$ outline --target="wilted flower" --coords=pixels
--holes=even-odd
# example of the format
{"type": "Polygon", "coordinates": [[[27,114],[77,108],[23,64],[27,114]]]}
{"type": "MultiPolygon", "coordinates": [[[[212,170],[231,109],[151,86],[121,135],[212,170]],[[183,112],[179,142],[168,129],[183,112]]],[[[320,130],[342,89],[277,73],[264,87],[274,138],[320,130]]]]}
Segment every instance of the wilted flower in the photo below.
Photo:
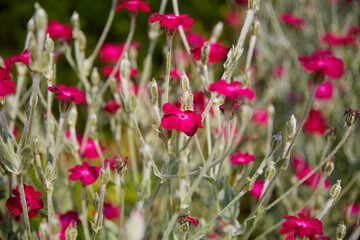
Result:
{"type": "Polygon", "coordinates": [[[80,166],[79,164],[69,170],[70,173],[69,178],[71,181],[79,180],[85,185],[90,185],[96,181],[99,176],[100,171],[100,167],[92,166],[88,166],[90,165],[86,162],[83,162],[80,166]]]}
{"type": "Polygon", "coordinates": [[[189,17],[189,16],[185,14],[183,15],[177,16],[174,14],[168,14],[164,15],[162,14],[156,13],[151,17],[149,17],[149,22],[152,23],[157,21],[160,23],[160,27],[164,27],[168,29],[177,29],[180,25],[184,27],[188,27],[192,25],[193,23],[193,19],[189,17]]]}
{"type": "Polygon", "coordinates": [[[308,117],[303,126],[304,131],[308,134],[312,135],[314,134],[318,134],[322,135],[325,133],[326,129],[326,120],[323,115],[321,111],[311,108],[308,117]]]}
{"type": "Polygon", "coordinates": [[[77,104],[78,104],[82,103],[85,99],[86,95],[85,93],[79,90],[75,87],[68,87],[64,85],[60,85],[56,86],[51,86],[47,88],[48,90],[57,94],[55,97],[61,100],[68,100],[77,104]]]}
{"type": "Polygon", "coordinates": [[[197,227],[199,223],[199,220],[197,218],[189,216],[187,213],[187,215],[185,214],[181,214],[180,216],[179,214],[177,221],[180,225],[185,225],[183,224],[189,223],[193,225],[195,227],[197,227]]]}
{"type": "Polygon", "coordinates": [[[127,1],[121,0],[116,8],[116,11],[119,11],[123,9],[126,9],[131,12],[138,12],[139,10],[145,12],[149,13],[151,10],[151,9],[148,2],[143,2],[139,0],[129,0],[127,1]]]}
{"type": "MultiPolygon", "coordinates": [[[[35,217],[37,214],[38,210],[43,208],[44,204],[41,198],[41,192],[36,192],[35,190],[32,186],[24,184],[24,188],[26,200],[26,205],[28,209],[29,218],[35,217]]],[[[12,195],[13,193],[14,197],[9,197],[6,202],[6,206],[9,212],[13,212],[11,213],[18,217],[23,211],[21,199],[19,190],[19,186],[17,186],[17,188],[12,190],[12,195]]]]}
{"type": "Polygon", "coordinates": [[[296,27],[300,29],[303,29],[305,27],[306,23],[304,19],[297,17],[294,16],[288,13],[287,13],[280,15],[280,21],[281,21],[289,25],[296,27]]]}
{"type": "Polygon", "coordinates": [[[302,66],[306,72],[313,72],[320,73],[320,74],[328,76],[334,79],[339,79],[342,75],[344,71],[343,63],[341,59],[337,58],[328,50],[317,50],[310,55],[312,56],[300,56],[298,61],[302,62],[302,66]]]}
{"type": "Polygon", "coordinates": [[[167,130],[176,129],[180,131],[185,133],[188,136],[193,136],[199,128],[203,128],[202,123],[202,119],[201,115],[196,113],[192,111],[180,111],[176,106],[169,103],[165,103],[162,108],[162,109],[164,113],[165,114],[161,120],[161,126],[167,130]]]}
{"type": "Polygon", "coordinates": [[[255,94],[252,90],[247,87],[243,88],[238,88],[238,86],[242,84],[241,83],[237,81],[231,82],[233,83],[228,83],[224,80],[220,78],[217,82],[213,83],[210,84],[208,88],[209,91],[216,92],[221,95],[225,96],[225,97],[233,100],[237,100],[240,98],[245,97],[249,99],[249,100],[253,100],[255,98],[255,94]]]}
{"type": "Polygon", "coordinates": [[[55,20],[50,20],[50,21],[47,27],[46,31],[49,36],[54,39],[55,38],[63,39],[67,41],[68,42],[71,40],[72,36],[72,30],[70,26],[71,25],[64,24],[60,24],[59,21],[54,19],[55,20]]]}
{"type": "Polygon", "coordinates": [[[239,164],[246,165],[250,163],[251,162],[256,160],[255,156],[248,153],[243,153],[239,151],[237,151],[236,155],[230,155],[230,162],[233,164],[239,164]]]}
{"type": "Polygon", "coordinates": [[[284,229],[279,234],[293,232],[298,236],[301,237],[305,236],[309,237],[313,237],[315,235],[322,235],[323,233],[322,228],[322,224],[320,220],[313,218],[306,218],[303,213],[298,213],[298,217],[294,216],[287,216],[283,218],[287,220],[282,224],[281,228],[284,229]]]}

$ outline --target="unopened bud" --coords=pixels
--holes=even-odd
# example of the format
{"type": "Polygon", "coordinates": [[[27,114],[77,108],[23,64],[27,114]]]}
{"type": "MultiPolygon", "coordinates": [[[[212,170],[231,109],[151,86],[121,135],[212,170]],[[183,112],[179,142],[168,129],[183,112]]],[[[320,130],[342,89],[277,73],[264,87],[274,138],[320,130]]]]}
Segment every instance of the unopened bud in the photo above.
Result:
{"type": "Polygon", "coordinates": [[[65,233],[66,237],[66,240],[76,240],[78,232],[77,233],[76,223],[75,221],[71,221],[71,222],[68,226],[65,233]]]}
{"type": "Polygon", "coordinates": [[[183,73],[181,76],[181,86],[183,91],[190,91],[190,85],[189,80],[184,70],[183,73]]]}
{"type": "Polygon", "coordinates": [[[345,237],[346,233],[346,227],[343,221],[341,221],[338,225],[336,233],[337,237],[337,240],[341,240],[345,237]]]}
{"type": "MultiPolygon", "coordinates": [[[[125,56],[121,62],[120,67],[120,71],[122,82],[125,79],[129,79],[130,77],[131,68],[131,64],[128,58],[128,56],[126,53],[125,56]]],[[[125,89],[124,90],[125,92],[125,89]]]]}
{"type": "Polygon", "coordinates": [[[221,35],[223,30],[223,26],[224,26],[223,22],[218,22],[220,23],[217,23],[213,29],[212,34],[212,38],[211,36],[212,41],[215,41],[220,38],[221,35]]]}
{"type": "Polygon", "coordinates": [[[39,142],[37,136],[34,136],[33,140],[32,145],[33,148],[32,148],[34,155],[38,155],[40,154],[39,147],[39,142]]]}
{"type": "Polygon", "coordinates": [[[79,44],[79,50],[83,52],[85,51],[87,42],[85,34],[82,31],[78,31],[76,35],[76,39],[78,40],[79,44]]]}
{"type": "Polygon", "coordinates": [[[201,53],[201,57],[200,59],[203,64],[206,65],[208,61],[208,57],[210,52],[210,47],[209,42],[205,42],[202,48],[201,53]]]}
{"type": "Polygon", "coordinates": [[[30,19],[27,24],[27,31],[30,32],[34,32],[36,28],[35,27],[35,22],[33,17],[31,18],[30,19]]]}
{"type": "Polygon", "coordinates": [[[41,239],[49,239],[49,229],[47,221],[44,218],[41,223],[39,225],[39,234],[41,239]]]}
{"type": "Polygon", "coordinates": [[[274,135],[272,136],[271,143],[271,152],[275,152],[280,146],[282,141],[282,137],[280,133],[276,135],[274,135]]]}
{"type": "Polygon", "coordinates": [[[36,2],[34,5],[35,9],[36,9],[35,16],[35,20],[36,28],[39,29],[43,30],[44,29],[48,26],[47,25],[48,20],[47,15],[45,11],[40,5],[40,4],[36,2]]]}
{"type": "Polygon", "coordinates": [[[265,174],[266,181],[267,180],[271,181],[270,180],[272,179],[276,172],[275,163],[272,161],[271,160],[268,164],[265,174]]]}
{"type": "Polygon", "coordinates": [[[267,109],[268,113],[268,118],[270,119],[274,119],[275,111],[275,109],[273,105],[269,105],[267,109]]]}
{"type": "Polygon", "coordinates": [[[44,172],[46,183],[46,190],[49,191],[53,191],[53,184],[56,178],[57,173],[56,172],[56,168],[54,168],[52,164],[49,162],[48,162],[45,168],[45,174],[44,172]]]}
{"type": "Polygon", "coordinates": [[[100,198],[98,194],[99,193],[95,193],[94,199],[93,201],[93,205],[94,209],[96,212],[99,211],[100,202],[100,198]]]}
{"type": "Polygon", "coordinates": [[[260,26],[260,23],[258,19],[256,19],[254,20],[253,31],[253,35],[258,35],[259,30],[260,26]]]}
{"type": "Polygon", "coordinates": [[[330,176],[330,175],[333,171],[335,166],[334,165],[334,159],[332,158],[328,160],[325,164],[324,169],[323,171],[326,176],[330,176]]]}
{"type": "Polygon", "coordinates": [[[150,24],[150,29],[148,35],[148,36],[151,41],[155,41],[158,36],[158,28],[159,28],[158,24],[150,24]]]}
{"type": "Polygon", "coordinates": [[[253,113],[253,111],[251,107],[247,105],[243,105],[241,108],[241,117],[243,122],[245,123],[249,122],[252,117],[253,113]]]}
{"type": "Polygon", "coordinates": [[[60,229],[60,225],[59,221],[57,217],[53,217],[49,219],[50,231],[51,235],[57,235],[60,229]]]}
{"type": "Polygon", "coordinates": [[[249,191],[251,191],[254,185],[254,181],[251,181],[253,180],[249,177],[247,177],[246,180],[245,187],[244,185],[244,190],[249,191]]]}
{"type": "Polygon", "coordinates": [[[291,115],[290,121],[288,122],[287,123],[287,131],[288,137],[287,141],[290,142],[291,142],[294,136],[295,136],[297,125],[297,121],[294,115],[291,115]]]}
{"type": "Polygon", "coordinates": [[[76,125],[78,114],[77,109],[75,104],[74,104],[69,112],[68,119],[68,124],[73,127],[77,126],[76,125]]]}
{"type": "Polygon", "coordinates": [[[134,93],[130,94],[130,95],[125,105],[125,108],[127,112],[132,113],[134,110],[136,106],[136,101],[134,93]]]}
{"type": "Polygon", "coordinates": [[[98,71],[96,67],[94,67],[92,72],[91,75],[91,80],[92,84],[94,87],[98,87],[100,82],[100,76],[98,71]]]}
{"type": "Polygon", "coordinates": [[[100,175],[101,183],[103,184],[107,184],[108,180],[109,180],[110,172],[109,164],[107,164],[106,168],[104,165],[103,169],[102,167],[100,171],[100,175]]]}
{"type": "Polygon", "coordinates": [[[54,51],[54,41],[50,38],[49,34],[46,35],[45,48],[48,53],[53,53],[54,51]]]}
{"type": "Polygon", "coordinates": [[[330,198],[333,200],[335,200],[338,196],[340,194],[341,190],[342,189],[340,183],[341,185],[341,180],[337,180],[335,184],[331,187],[330,192],[330,198]]]}
{"type": "Polygon", "coordinates": [[[79,14],[75,11],[74,12],[72,15],[71,20],[72,26],[74,30],[79,30],[80,28],[79,18],[79,14]]]}
{"type": "Polygon", "coordinates": [[[97,118],[96,114],[91,114],[90,117],[90,134],[93,135],[96,133],[97,123],[97,118]]]}
{"type": "Polygon", "coordinates": [[[158,86],[155,78],[153,78],[152,81],[151,81],[149,86],[150,90],[150,99],[152,103],[153,105],[154,103],[154,105],[158,103],[158,86]]]}
{"type": "Polygon", "coordinates": [[[146,228],[146,222],[144,216],[144,214],[142,210],[137,208],[138,209],[133,210],[127,222],[126,227],[126,231],[125,235],[126,235],[125,239],[140,240],[144,238],[144,236],[146,228]]]}

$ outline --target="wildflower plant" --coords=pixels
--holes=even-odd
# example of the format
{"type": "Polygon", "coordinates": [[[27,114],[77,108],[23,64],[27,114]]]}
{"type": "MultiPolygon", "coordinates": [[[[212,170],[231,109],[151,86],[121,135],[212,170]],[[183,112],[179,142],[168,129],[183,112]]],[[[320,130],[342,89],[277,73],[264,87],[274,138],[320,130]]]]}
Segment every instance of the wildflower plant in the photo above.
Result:
{"type": "Polygon", "coordinates": [[[358,239],[360,235],[359,217],[360,207],[360,149],[358,145],[360,109],[360,51],[359,1],[286,1],[250,0],[212,1],[216,6],[199,5],[194,1],[169,1],[113,0],[101,3],[110,7],[102,32],[92,39],[91,30],[82,24],[88,20],[84,12],[74,12],[70,18],[58,20],[47,9],[48,5],[35,3],[35,12],[29,14],[24,48],[20,50],[11,49],[11,54],[0,53],[0,202],[0,239],[135,239],[358,239]]]}

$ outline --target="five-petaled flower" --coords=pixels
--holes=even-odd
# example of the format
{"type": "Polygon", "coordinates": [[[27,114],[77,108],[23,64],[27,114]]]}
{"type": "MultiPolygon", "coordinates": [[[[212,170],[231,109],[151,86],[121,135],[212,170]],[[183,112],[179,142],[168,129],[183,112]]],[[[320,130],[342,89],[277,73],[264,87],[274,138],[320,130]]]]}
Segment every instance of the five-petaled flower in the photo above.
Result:
{"type": "MultiPolygon", "coordinates": [[[[43,208],[44,204],[41,198],[41,192],[37,192],[32,186],[24,184],[24,188],[26,200],[26,204],[28,208],[28,213],[30,218],[36,216],[38,210],[43,208]]],[[[17,188],[12,190],[12,194],[16,196],[10,197],[6,202],[6,207],[8,208],[9,212],[12,212],[15,216],[19,216],[23,211],[21,199],[19,190],[19,186],[17,186],[17,188]]]]}
{"type": "Polygon", "coordinates": [[[300,29],[303,29],[305,27],[306,23],[304,19],[297,17],[294,16],[288,13],[287,13],[280,15],[280,20],[285,23],[289,25],[294,26],[300,29]]]}
{"type": "Polygon", "coordinates": [[[122,2],[121,0],[116,8],[116,11],[119,11],[123,9],[126,9],[131,12],[137,12],[140,10],[144,12],[150,13],[151,9],[148,2],[143,2],[139,0],[132,0],[126,1],[122,0],[122,2]]]}
{"type": "Polygon", "coordinates": [[[72,181],[78,180],[85,185],[90,185],[96,181],[99,176],[100,171],[100,167],[94,166],[88,166],[90,165],[86,162],[84,162],[80,165],[77,165],[68,171],[72,173],[69,175],[69,179],[72,181]]]}
{"type": "Polygon", "coordinates": [[[164,14],[155,13],[153,16],[149,17],[149,22],[152,23],[157,21],[160,23],[160,27],[164,27],[168,29],[176,29],[180,26],[186,27],[190,27],[193,23],[193,19],[191,18],[186,14],[178,16],[177,16],[174,14],[170,14],[162,15],[164,14]]]}
{"type": "Polygon", "coordinates": [[[235,81],[231,83],[227,83],[224,79],[219,79],[218,81],[209,85],[208,90],[212,92],[216,92],[221,95],[225,96],[225,97],[236,101],[237,99],[245,97],[249,99],[249,100],[253,100],[255,98],[255,94],[251,89],[247,87],[241,88],[237,87],[242,84],[238,81],[235,81]]]}
{"type": "Polygon", "coordinates": [[[46,31],[52,39],[56,38],[67,41],[68,42],[71,40],[72,36],[72,30],[69,24],[60,24],[58,20],[54,19],[52,21],[51,19],[47,27],[46,31]]]}
{"type": "Polygon", "coordinates": [[[176,106],[169,103],[165,103],[162,108],[162,110],[165,114],[161,120],[161,126],[166,129],[168,130],[175,129],[180,131],[184,133],[188,136],[193,136],[199,128],[203,128],[202,123],[202,118],[200,114],[194,112],[189,110],[185,111],[180,111],[176,106]]]}
{"type": "Polygon", "coordinates": [[[10,73],[8,69],[0,67],[0,96],[1,98],[14,93],[16,92],[16,89],[15,84],[11,79],[10,73]]]}
{"type": "Polygon", "coordinates": [[[313,218],[308,219],[310,218],[305,217],[305,215],[299,212],[298,217],[294,216],[288,216],[282,217],[287,220],[282,224],[281,229],[282,227],[284,234],[287,230],[287,233],[292,232],[294,232],[297,236],[302,237],[306,236],[307,237],[312,237],[315,235],[322,235],[323,233],[322,227],[323,228],[321,221],[317,219],[313,218]]]}
{"type": "Polygon", "coordinates": [[[239,151],[237,151],[236,155],[230,155],[230,162],[233,164],[239,164],[246,165],[250,163],[251,162],[256,160],[255,156],[248,153],[243,153],[239,151]]]}
{"type": "Polygon", "coordinates": [[[55,97],[61,100],[67,100],[75,103],[78,104],[82,103],[85,99],[86,95],[85,93],[79,90],[75,87],[68,87],[64,85],[60,85],[56,86],[51,86],[47,88],[48,90],[57,94],[55,97]]]}
{"type": "Polygon", "coordinates": [[[342,60],[333,56],[332,52],[328,50],[317,50],[310,55],[312,56],[300,56],[298,60],[303,63],[302,64],[303,69],[308,72],[313,72],[328,76],[334,79],[339,79],[342,75],[344,71],[343,63],[342,60]]]}

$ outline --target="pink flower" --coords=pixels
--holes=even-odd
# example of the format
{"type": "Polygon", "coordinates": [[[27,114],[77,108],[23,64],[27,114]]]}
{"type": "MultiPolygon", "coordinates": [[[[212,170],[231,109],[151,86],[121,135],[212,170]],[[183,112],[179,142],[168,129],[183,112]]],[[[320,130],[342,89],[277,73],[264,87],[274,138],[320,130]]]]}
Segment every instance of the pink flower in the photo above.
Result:
{"type": "Polygon", "coordinates": [[[199,128],[203,128],[202,123],[202,119],[201,115],[196,113],[192,111],[180,111],[176,106],[169,103],[165,103],[162,108],[162,110],[165,114],[161,120],[161,126],[167,130],[176,129],[184,133],[188,136],[193,136],[199,128]]]}
{"type": "Polygon", "coordinates": [[[282,228],[283,228],[289,231],[294,231],[297,236],[302,237],[304,236],[311,237],[314,235],[322,235],[323,233],[322,228],[322,224],[320,220],[313,218],[309,219],[305,217],[302,213],[298,213],[298,217],[294,216],[287,216],[283,218],[287,220],[282,224],[282,228]]]}
{"type": "Polygon", "coordinates": [[[260,179],[257,179],[254,183],[253,187],[249,192],[250,195],[257,199],[259,199],[261,196],[264,185],[264,181],[260,179]]]}
{"type": "Polygon", "coordinates": [[[281,21],[289,25],[296,27],[300,29],[303,29],[305,27],[306,23],[304,19],[296,17],[288,13],[287,13],[280,15],[280,21],[281,21]]]}
{"type": "Polygon", "coordinates": [[[10,61],[12,65],[14,63],[17,62],[21,62],[25,65],[28,66],[30,63],[30,53],[28,49],[24,49],[26,50],[21,54],[17,54],[10,57],[10,61]]]}
{"type": "Polygon", "coordinates": [[[306,133],[311,135],[316,134],[322,135],[325,133],[326,129],[326,120],[323,115],[321,111],[312,108],[309,113],[308,117],[303,126],[304,130],[306,133]]]}
{"type": "MultiPolygon", "coordinates": [[[[211,63],[216,63],[227,57],[227,54],[229,50],[229,48],[221,45],[219,42],[215,42],[209,44],[210,49],[208,57],[208,62],[211,63]]],[[[199,61],[201,57],[201,53],[202,51],[203,45],[195,47],[192,50],[191,48],[191,52],[193,55],[195,60],[199,61]]]]}
{"type": "MultiPolygon", "coordinates": [[[[121,55],[125,46],[125,43],[120,44],[104,43],[99,52],[99,57],[101,61],[106,62],[116,63],[121,55]]],[[[130,48],[134,48],[137,50],[141,49],[140,48],[140,44],[136,42],[132,42],[129,46],[129,50],[130,48]]]]}
{"type": "Polygon", "coordinates": [[[109,202],[104,202],[103,209],[103,213],[105,218],[111,220],[119,218],[120,214],[119,208],[116,205],[109,202]]]}
{"type": "Polygon", "coordinates": [[[246,165],[250,163],[251,162],[256,160],[255,156],[248,153],[242,153],[239,151],[237,151],[236,155],[230,155],[230,162],[233,164],[239,164],[246,165]]]}
{"type": "Polygon", "coordinates": [[[81,165],[77,165],[69,170],[70,173],[69,178],[71,181],[80,180],[80,182],[86,185],[90,185],[96,181],[99,176],[100,171],[100,167],[92,166],[88,166],[90,165],[86,162],[83,162],[81,165]]]}
{"type": "Polygon", "coordinates": [[[6,95],[14,94],[16,91],[15,83],[12,80],[11,82],[11,78],[9,70],[5,68],[0,67],[0,97],[2,98],[8,96],[6,95]]]}
{"type": "Polygon", "coordinates": [[[67,100],[75,103],[78,104],[82,103],[85,99],[86,95],[85,93],[79,90],[75,87],[68,87],[64,85],[60,85],[56,86],[51,86],[47,88],[48,90],[57,94],[55,97],[61,100],[67,100]]]}
{"type": "Polygon", "coordinates": [[[343,63],[341,59],[334,57],[330,50],[317,50],[310,55],[312,56],[300,56],[298,60],[302,62],[302,66],[306,72],[317,72],[324,75],[328,76],[334,79],[339,79],[342,75],[344,71],[343,63]]]}
{"type": "Polygon", "coordinates": [[[315,97],[317,100],[321,100],[325,101],[330,100],[333,98],[334,89],[333,84],[329,81],[327,81],[319,85],[316,91],[315,97]]]}
{"type": "Polygon", "coordinates": [[[157,13],[156,13],[151,17],[149,17],[149,22],[152,23],[157,21],[160,23],[160,27],[164,27],[168,29],[177,29],[180,25],[184,27],[190,27],[193,23],[193,19],[189,18],[189,16],[185,14],[186,15],[175,16],[175,14],[170,14],[164,15],[157,13]]]}
{"type": "Polygon", "coordinates": [[[228,12],[225,17],[225,21],[229,26],[234,27],[239,26],[239,25],[241,21],[241,16],[236,10],[232,10],[228,12]]]}
{"type": "Polygon", "coordinates": [[[282,78],[286,73],[286,71],[284,67],[282,66],[278,66],[274,68],[272,72],[272,75],[277,78],[282,78]]]}
{"type": "Polygon", "coordinates": [[[241,83],[237,81],[231,82],[233,83],[228,83],[224,80],[223,79],[219,79],[218,81],[209,85],[208,90],[213,92],[217,92],[219,94],[236,101],[240,98],[245,97],[249,99],[249,100],[253,100],[255,98],[255,94],[252,90],[247,87],[243,88],[238,88],[238,86],[242,84],[241,83]]]}
{"type": "MultiPolygon", "coordinates": [[[[295,174],[298,180],[302,179],[308,174],[312,171],[311,167],[306,163],[303,157],[299,155],[295,155],[292,159],[292,165],[295,172],[295,174]]],[[[311,175],[303,184],[304,184],[315,189],[316,189],[320,181],[322,173],[319,171],[311,175]]],[[[324,183],[324,187],[327,188],[329,187],[330,183],[328,179],[326,179],[324,183]]]]}
{"type": "MultiPolygon", "coordinates": [[[[85,146],[82,154],[81,155],[86,158],[90,160],[98,159],[99,157],[99,155],[96,149],[94,140],[88,138],[86,142],[85,141],[85,146]]],[[[79,145],[78,152],[79,154],[81,149],[80,145],[82,142],[82,136],[81,134],[77,134],[76,137],[76,139],[79,145]]],[[[70,137],[70,133],[68,130],[65,134],[66,137],[69,141],[70,137]]],[[[102,152],[104,152],[105,148],[100,144],[100,148],[102,152]]]]}
{"type": "Polygon", "coordinates": [[[268,114],[266,109],[255,108],[253,111],[253,113],[251,121],[260,126],[266,125],[268,120],[268,114]]]}
{"type": "Polygon", "coordinates": [[[150,13],[151,9],[148,2],[143,2],[139,0],[131,0],[127,1],[121,0],[116,8],[116,11],[119,11],[125,8],[131,12],[137,12],[140,10],[144,12],[150,13]]]}
{"type": "Polygon", "coordinates": [[[206,37],[204,35],[193,33],[188,33],[186,37],[189,44],[196,47],[202,46],[206,41],[206,37]]]}
{"type": "Polygon", "coordinates": [[[50,20],[50,21],[47,27],[46,31],[49,35],[50,37],[54,39],[55,38],[63,39],[68,42],[71,40],[72,36],[72,30],[70,26],[71,25],[64,24],[60,24],[58,20],[50,20]]]}
{"type": "Polygon", "coordinates": [[[115,113],[121,106],[114,100],[110,100],[110,102],[109,100],[103,108],[104,111],[108,113],[115,113]]]}
{"type": "MultiPolygon", "coordinates": [[[[28,208],[29,217],[31,218],[36,216],[39,209],[42,209],[44,205],[42,200],[41,197],[41,192],[36,192],[34,188],[32,186],[24,184],[24,188],[26,200],[26,204],[28,208]]],[[[17,188],[12,190],[12,195],[13,193],[14,197],[9,197],[6,202],[6,206],[9,212],[12,212],[15,216],[19,216],[23,211],[21,199],[20,197],[19,186],[17,186],[17,188]]]]}
{"type": "Polygon", "coordinates": [[[187,219],[194,227],[197,227],[199,223],[199,220],[197,218],[188,216],[187,219]]]}
{"type": "Polygon", "coordinates": [[[197,92],[194,92],[193,95],[193,99],[194,111],[200,114],[204,111],[206,106],[205,105],[205,93],[201,91],[197,92]]]}
{"type": "Polygon", "coordinates": [[[78,212],[70,210],[64,214],[57,214],[59,218],[60,224],[59,240],[65,240],[66,238],[66,234],[65,236],[66,230],[71,223],[80,224],[81,221],[80,220],[78,216],[78,212]]]}
{"type": "Polygon", "coordinates": [[[349,27],[348,31],[348,35],[356,35],[360,33],[360,22],[358,25],[349,27]]]}
{"type": "Polygon", "coordinates": [[[327,44],[334,47],[344,46],[348,45],[349,46],[354,46],[356,41],[355,36],[353,35],[336,35],[333,33],[329,33],[331,32],[327,33],[326,33],[320,37],[320,43],[323,44],[327,44]]]}
{"type": "Polygon", "coordinates": [[[183,74],[176,69],[172,69],[170,72],[170,77],[175,79],[180,80],[182,75],[183,74]]]}

